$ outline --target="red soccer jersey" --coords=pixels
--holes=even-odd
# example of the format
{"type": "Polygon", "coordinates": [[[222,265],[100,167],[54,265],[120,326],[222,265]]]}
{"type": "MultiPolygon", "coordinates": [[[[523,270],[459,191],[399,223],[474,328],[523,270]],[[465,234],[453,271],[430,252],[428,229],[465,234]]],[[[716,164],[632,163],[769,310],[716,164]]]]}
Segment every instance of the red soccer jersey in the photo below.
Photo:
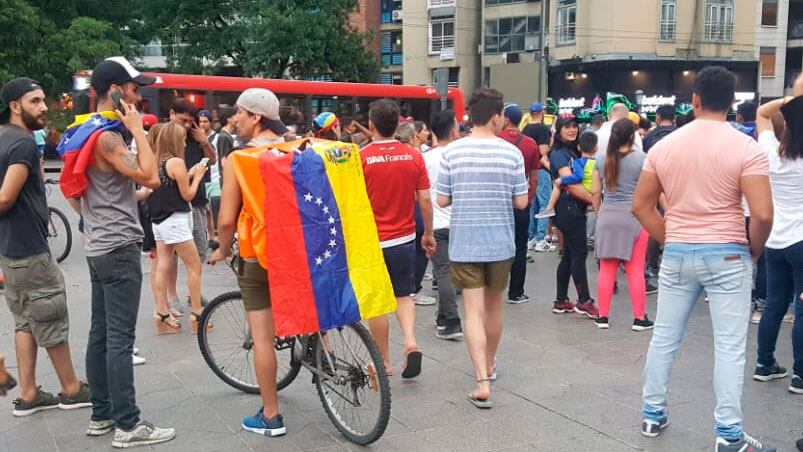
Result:
{"type": "Polygon", "coordinates": [[[419,152],[396,140],[372,142],[360,152],[368,194],[372,207],[379,234],[380,245],[385,248],[405,243],[415,239],[415,229],[414,208],[416,190],[430,190],[430,183],[423,157],[419,152]]]}

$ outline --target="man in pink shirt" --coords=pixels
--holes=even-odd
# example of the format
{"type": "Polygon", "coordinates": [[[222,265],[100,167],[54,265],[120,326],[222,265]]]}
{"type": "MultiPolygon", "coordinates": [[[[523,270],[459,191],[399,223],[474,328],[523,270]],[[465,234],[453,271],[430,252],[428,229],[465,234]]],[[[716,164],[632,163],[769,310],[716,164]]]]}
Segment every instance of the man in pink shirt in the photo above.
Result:
{"type": "Polygon", "coordinates": [[[667,423],[667,392],[672,364],[680,346],[691,311],[704,289],[709,298],[715,349],[714,384],[716,400],[716,452],[773,451],[777,449],[761,444],[743,431],[741,405],[747,332],[750,314],[752,270],[754,262],[761,255],[773,221],[773,208],[768,176],[768,159],[757,143],[728,124],[725,119],[734,99],[735,76],[723,67],[714,66],[703,69],[696,77],[692,102],[696,119],[656,144],[647,155],[631,210],[654,239],[666,244],[659,277],[658,307],[654,332],[647,355],[644,372],[642,433],[649,437],[658,436],[667,423]],[[750,240],[748,245],[741,201],[744,195],[751,211],[750,240]],[[655,208],[662,192],[665,196],[668,208],[664,220],[655,208]]]}

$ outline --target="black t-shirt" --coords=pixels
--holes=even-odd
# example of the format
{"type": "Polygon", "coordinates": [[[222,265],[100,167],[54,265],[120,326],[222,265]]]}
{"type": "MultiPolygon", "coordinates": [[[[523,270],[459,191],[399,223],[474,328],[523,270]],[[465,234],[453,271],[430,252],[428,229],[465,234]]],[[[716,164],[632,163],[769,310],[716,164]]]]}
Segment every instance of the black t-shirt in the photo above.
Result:
{"type": "MultiPolygon", "coordinates": [[[[205,157],[202,147],[192,137],[188,135],[186,140],[185,155],[185,162],[188,169],[190,169],[205,157]]],[[[195,207],[202,207],[206,206],[208,202],[204,185],[211,181],[210,171],[207,171],[204,176],[202,183],[191,203],[195,207]]]]}
{"type": "Polygon", "coordinates": [[[232,150],[234,146],[234,139],[232,135],[225,130],[221,130],[217,135],[216,145],[216,149],[218,154],[218,159],[221,159],[228,156],[228,155],[232,150]]]}
{"type": "Polygon", "coordinates": [[[652,146],[662,139],[670,133],[677,129],[673,124],[672,126],[658,126],[646,135],[643,140],[643,148],[644,152],[648,152],[652,146]]]}
{"type": "Polygon", "coordinates": [[[528,123],[522,131],[523,134],[531,138],[539,145],[549,145],[551,134],[550,129],[542,123],[528,123]]]}
{"type": "MultiPolygon", "coordinates": [[[[559,170],[564,167],[571,169],[573,159],[579,159],[581,154],[566,148],[559,148],[551,151],[549,155],[550,167],[550,171],[553,181],[559,177],[559,170]]],[[[586,209],[586,205],[572,196],[566,191],[562,191],[556,205],[556,216],[564,214],[572,216],[585,216],[586,209]]]]}
{"type": "Polygon", "coordinates": [[[29,175],[20,192],[14,205],[4,215],[0,215],[0,255],[15,258],[31,256],[48,252],[47,231],[48,213],[46,195],[40,164],[39,153],[32,135],[13,125],[0,127],[0,185],[4,179],[8,170],[11,165],[20,164],[27,166],[29,175]]]}

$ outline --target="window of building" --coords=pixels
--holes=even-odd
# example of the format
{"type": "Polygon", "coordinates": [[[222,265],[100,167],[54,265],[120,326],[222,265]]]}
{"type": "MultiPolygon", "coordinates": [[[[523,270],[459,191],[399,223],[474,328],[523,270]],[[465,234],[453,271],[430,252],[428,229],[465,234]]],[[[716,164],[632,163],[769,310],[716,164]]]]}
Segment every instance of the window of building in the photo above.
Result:
{"type": "Polygon", "coordinates": [[[762,0],[762,26],[778,26],[778,0],[762,0]]]}
{"type": "Polygon", "coordinates": [[[535,0],[485,0],[485,6],[501,5],[505,4],[518,3],[534,1],[535,0]]]}
{"type": "Polygon", "coordinates": [[[660,12],[659,39],[663,41],[674,41],[676,37],[677,19],[677,7],[676,0],[661,0],[660,12]]]}
{"type": "Polygon", "coordinates": [[[491,54],[496,53],[513,52],[534,51],[540,48],[539,42],[540,20],[539,16],[501,18],[486,21],[485,32],[485,53],[491,54]]]}
{"type": "Polygon", "coordinates": [[[733,33],[733,15],[734,9],[733,4],[733,0],[705,0],[705,19],[704,36],[706,41],[719,42],[731,42],[733,33]]]}
{"type": "MultiPolygon", "coordinates": [[[[450,67],[448,74],[448,86],[453,87],[459,87],[459,67],[450,67]]],[[[436,69],[432,69],[432,82],[433,86],[436,85],[436,69]]]]}
{"type": "Polygon", "coordinates": [[[403,64],[402,37],[402,31],[393,31],[391,32],[382,32],[380,39],[380,49],[382,64],[386,66],[393,65],[399,65],[403,64]]]}
{"type": "Polygon", "coordinates": [[[401,22],[402,0],[381,0],[380,7],[380,13],[381,23],[386,23],[401,22]]]}
{"type": "Polygon", "coordinates": [[[576,0],[558,0],[557,13],[557,45],[568,44],[574,44],[576,37],[576,0]]]}
{"type": "Polygon", "coordinates": [[[482,87],[486,88],[490,87],[491,71],[490,67],[484,67],[483,70],[483,74],[482,87]]]}
{"type": "Polygon", "coordinates": [[[429,54],[438,54],[444,49],[453,49],[455,37],[454,35],[455,27],[454,17],[430,20],[429,29],[429,54]]]}
{"type": "Polygon", "coordinates": [[[776,75],[776,48],[772,47],[760,47],[761,75],[767,77],[772,77],[776,75]]]}
{"type": "Polygon", "coordinates": [[[402,72],[384,72],[379,75],[379,84],[398,85],[402,84],[402,72]]]}

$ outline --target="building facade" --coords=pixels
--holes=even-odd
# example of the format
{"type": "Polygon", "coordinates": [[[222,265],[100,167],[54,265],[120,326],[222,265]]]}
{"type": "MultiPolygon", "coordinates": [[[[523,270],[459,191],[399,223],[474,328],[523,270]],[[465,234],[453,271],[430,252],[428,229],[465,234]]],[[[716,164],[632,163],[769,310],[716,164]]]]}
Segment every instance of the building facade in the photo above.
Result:
{"type": "MultiPolygon", "coordinates": [[[[762,100],[777,98],[783,96],[786,87],[785,66],[787,51],[787,31],[789,23],[789,10],[790,4],[789,0],[757,0],[756,5],[756,50],[760,65],[759,92],[762,100]]],[[[798,69],[800,65],[800,57],[798,57],[798,69]]]]}
{"type": "Polygon", "coordinates": [[[643,99],[658,99],[662,104],[675,95],[677,102],[690,102],[695,73],[705,66],[715,64],[725,66],[736,74],[738,98],[749,98],[758,92],[759,64],[756,48],[756,0],[552,0],[549,9],[549,94],[556,100],[564,99],[568,103],[590,105],[594,96],[604,97],[607,92],[623,94],[636,104],[643,99]]]}

